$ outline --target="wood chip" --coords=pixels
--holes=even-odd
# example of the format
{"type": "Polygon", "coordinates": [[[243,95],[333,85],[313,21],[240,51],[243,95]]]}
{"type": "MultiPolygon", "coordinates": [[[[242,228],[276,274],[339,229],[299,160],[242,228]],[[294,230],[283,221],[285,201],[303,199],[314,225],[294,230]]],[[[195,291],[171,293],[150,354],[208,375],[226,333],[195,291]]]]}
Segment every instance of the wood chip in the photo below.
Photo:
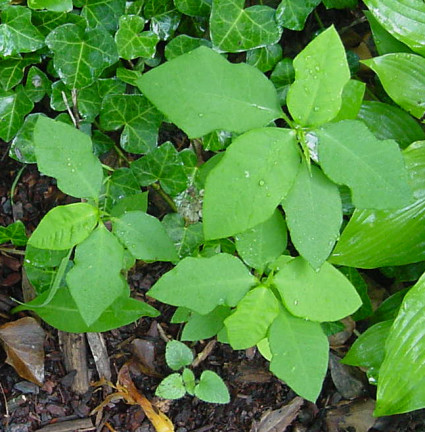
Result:
{"type": "Polygon", "coordinates": [[[37,430],[37,432],[62,432],[90,430],[94,430],[95,428],[90,418],[86,418],[84,419],[78,419],[66,421],[61,422],[59,421],[53,424],[48,425],[42,428],[37,430]]]}
{"type": "Polygon", "coordinates": [[[86,335],[87,339],[92,355],[94,359],[99,378],[103,377],[110,382],[112,376],[111,373],[109,358],[105,342],[103,337],[101,333],[87,333],[86,335]]]}

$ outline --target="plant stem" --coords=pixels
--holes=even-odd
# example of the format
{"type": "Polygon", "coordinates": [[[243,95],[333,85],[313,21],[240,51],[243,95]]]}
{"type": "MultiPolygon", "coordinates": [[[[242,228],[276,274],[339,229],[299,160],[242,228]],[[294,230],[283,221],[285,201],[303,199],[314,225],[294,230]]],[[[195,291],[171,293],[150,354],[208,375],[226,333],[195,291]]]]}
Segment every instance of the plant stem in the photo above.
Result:
{"type": "Polygon", "coordinates": [[[323,23],[317,11],[317,9],[314,10],[314,15],[316,20],[319,25],[320,29],[323,30],[325,28],[323,23]]]}
{"type": "Polygon", "coordinates": [[[281,117],[287,124],[290,128],[295,129],[295,127],[294,122],[290,119],[288,115],[282,111],[281,117]]]}
{"type": "Polygon", "coordinates": [[[22,174],[26,167],[26,165],[23,165],[16,176],[12,184],[11,189],[11,203],[14,204],[14,195],[17,184],[22,174]]]}
{"type": "Polygon", "coordinates": [[[9,253],[11,254],[22,255],[22,256],[25,255],[25,251],[20,250],[12,248],[2,247],[0,247],[0,252],[9,253]]]}
{"type": "Polygon", "coordinates": [[[114,143],[114,149],[120,158],[122,158],[128,165],[130,162],[123,152],[115,142],[114,143]]]}
{"type": "Polygon", "coordinates": [[[161,196],[167,203],[173,211],[177,213],[178,210],[174,202],[168,194],[166,194],[159,184],[155,183],[153,183],[152,186],[154,190],[158,192],[161,196]]]}

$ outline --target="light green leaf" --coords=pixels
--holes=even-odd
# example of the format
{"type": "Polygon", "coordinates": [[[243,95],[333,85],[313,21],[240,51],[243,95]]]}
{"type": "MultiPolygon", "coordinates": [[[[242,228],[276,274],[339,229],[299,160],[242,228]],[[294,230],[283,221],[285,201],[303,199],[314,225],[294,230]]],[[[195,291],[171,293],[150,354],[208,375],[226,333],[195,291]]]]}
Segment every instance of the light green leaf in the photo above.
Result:
{"type": "Polygon", "coordinates": [[[240,260],[233,256],[222,253],[208,258],[196,258],[188,257],[179,262],[176,267],[161,277],[149,291],[149,296],[168,304],[186,307],[201,314],[207,314],[220,305],[235,306],[248,291],[254,282],[254,278],[240,260]]]}
{"type": "Polygon", "coordinates": [[[254,346],[258,343],[266,336],[268,328],[279,314],[279,303],[272,291],[268,288],[263,286],[259,286],[250,291],[242,298],[238,304],[235,312],[225,319],[224,323],[226,327],[229,342],[233,349],[245,349],[254,346]]]}
{"type": "Polygon", "coordinates": [[[194,357],[192,351],[188,346],[183,343],[176,340],[172,340],[166,344],[166,351],[165,356],[167,364],[172,370],[178,370],[182,368],[191,364],[194,357]]]}
{"type": "Polygon", "coordinates": [[[44,40],[43,36],[36,27],[31,22],[31,11],[29,8],[22,6],[6,6],[2,8],[0,31],[0,53],[5,57],[21,53],[33,52],[44,46],[44,40]]]}
{"type": "Polygon", "coordinates": [[[285,265],[275,275],[273,281],[279,292],[288,310],[295,316],[319,322],[332,321],[337,321],[353,313],[361,306],[362,302],[355,288],[345,276],[326,261],[318,271],[313,270],[307,261],[301,257],[297,257],[285,265]]]}
{"type": "Polygon", "coordinates": [[[116,30],[118,26],[118,20],[124,13],[126,4],[125,0],[84,0],[80,3],[85,6],[82,9],[81,15],[86,18],[89,27],[94,28],[99,27],[111,32],[116,30]]]}
{"type": "Polygon", "coordinates": [[[195,387],[194,392],[197,397],[205,402],[227,404],[230,400],[230,396],[227,388],[225,384],[219,375],[212,371],[207,370],[202,372],[199,382],[195,387]]]}
{"type": "Polygon", "coordinates": [[[244,9],[245,0],[214,0],[212,6],[210,18],[210,33],[212,42],[215,47],[221,51],[226,52],[239,52],[274,44],[278,42],[281,36],[282,32],[275,19],[275,10],[270,7],[257,5],[244,9]]]}
{"type": "Polygon", "coordinates": [[[62,80],[70,88],[80,89],[91,85],[100,76],[104,69],[118,61],[118,56],[113,38],[104,30],[100,28],[90,29],[85,30],[75,24],[65,24],[54,29],[46,38],[46,43],[54,54],[54,67],[62,80]]]}
{"type": "Polygon", "coordinates": [[[121,136],[120,141],[121,146],[128,152],[140,154],[141,153],[147,153],[151,150],[156,147],[159,127],[162,123],[163,117],[149,101],[144,96],[138,95],[129,95],[120,94],[106,96],[103,101],[100,116],[100,123],[102,128],[107,131],[117,130],[124,126],[121,136]]]}
{"type": "Polygon", "coordinates": [[[236,132],[240,133],[253,128],[264,126],[281,115],[281,110],[274,87],[261,72],[245,64],[231,64],[217,53],[206,47],[201,47],[191,52],[182,55],[144,74],[138,82],[138,86],[141,90],[168,118],[172,122],[185,131],[190,138],[196,138],[218,129],[236,132]]]}
{"type": "Polygon", "coordinates": [[[273,69],[278,62],[282,59],[282,47],[278,44],[276,44],[248,51],[246,58],[246,63],[253,66],[257,68],[263,72],[267,72],[273,69]]]}
{"type": "Polygon", "coordinates": [[[328,257],[332,250],[336,241],[339,237],[339,232],[342,221],[342,205],[338,187],[333,183],[315,166],[308,168],[305,162],[299,171],[292,187],[282,204],[285,211],[286,218],[292,241],[298,251],[310,264],[313,268],[318,269],[328,257]]]}
{"type": "Polygon", "coordinates": [[[51,83],[47,75],[38,68],[33,65],[29,70],[27,75],[25,87],[25,91],[28,97],[35,103],[40,102],[46,94],[51,95],[51,83]]]}
{"type": "Polygon", "coordinates": [[[366,84],[357,80],[351,79],[347,83],[344,87],[342,95],[342,102],[341,107],[336,117],[331,121],[336,122],[348,119],[356,119],[361,107],[364,95],[366,88],[366,84]]]}
{"type": "Polygon", "coordinates": [[[183,14],[190,16],[196,17],[200,16],[204,17],[208,17],[210,13],[212,0],[174,0],[174,3],[177,9],[183,14]]]}
{"type": "Polygon", "coordinates": [[[323,170],[328,177],[338,184],[347,185],[351,190],[353,203],[358,208],[388,209],[403,207],[412,201],[412,194],[407,181],[407,174],[401,152],[396,142],[391,140],[379,141],[375,137],[362,122],[355,120],[345,120],[340,122],[326,125],[316,132],[319,138],[319,162],[323,170]]]}
{"type": "Polygon", "coordinates": [[[422,73],[425,67],[425,58],[418,55],[406,53],[385,54],[386,55],[363,61],[366,65],[376,72],[385,90],[394,102],[417,118],[422,118],[425,113],[425,78],[422,73]]]}
{"type": "Polygon", "coordinates": [[[395,265],[402,265],[421,261],[425,259],[425,190],[423,180],[425,173],[425,141],[414,143],[407,149],[403,153],[411,187],[413,191],[414,201],[402,208],[392,211],[356,210],[342,234],[342,235],[329,261],[339,265],[346,265],[363,268],[374,268],[395,265]]]}
{"type": "Polygon", "coordinates": [[[123,67],[118,67],[116,71],[116,74],[117,78],[125,83],[129,84],[135,87],[137,86],[137,80],[141,77],[141,73],[138,71],[127,69],[123,67]]]}
{"type": "Polygon", "coordinates": [[[303,126],[317,126],[332,120],[337,114],[341,108],[343,88],[351,78],[344,47],[336,30],[333,25],[311,41],[304,50],[296,56],[293,63],[295,70],[295,81],[288,90],[287,101],[288,109],[296,122],[303,126]]]}
{"type": "Polygon", "coordinates": [[[165,57],[168,61],[181,55],[189,52],[201,46],[211,47],[211,42],[205,39],[196,38],[186,35],[182,34],[175,37],[166,45],[165,50],[165,57]]]}
{"type": "Polygon", "coordinates": [[[150,30],[157,34],[161,40],[166,40],[170,39],[180,22],[181,15],[174,5],[173,0],[146,0],[144,5],[143,16],[150,21],[150,30]]]}
{"type": "Polygon", "coordinates": [[[91,139],[87,135],[71,126],[61,122],[50,119],[44,116],[39,116],[34,129],[34,146],[39,170],[46,175],[56,178],[59,188],[65,193],[78,198],[92,198],[97,199],[100,191],[103,179],[103,174],[100,161],[93,155],[91,139]]]}
{"type": "Polygon", "coordinates": [[[140,211],[131,211],[126,213],[118,218],[113,220],[113,232],[128,249],[136,259],[140,259],[146,261],[176,261],[178,258],[176,250],[160,221],[154,217],[140,211]]]}
{"type": "Polygon", "coordinates": [[[73,7],[72,0],[28,0],[28,6],[32,9],[46,9],[51,11],[60,12],[68,12],[72,11],[73,7]]]}
{"type": "Polygon", "coordinates": [[[19,220],[5,227],[0,226],[0,244],[10,242],[16,246],[24,246],[27,242],[27,238],[24,224],[19,220]]]}
{"type": "Polygon", "coordinates": [[[87,238],[98,222],[98,210],[94,207],[86,203],[75,203],[64,206],[58,206],[49,211],[43,218],[29,239],[28,245],[41,249],[47,249],[62,250],[69,249],[87,238]]]}
{"type": "Polygon", "coordinates": [[[294,390],[298,394],[311,402],[315,402],[321,390],[328,366],[329,347],[328,340],[321,328],[320,324],[306,320],[294,317],[285,310],[281,310],[279,315],[272,324],[269,333],[269,344],[272,355],[270,370],[294,390]]]}
{"type": "Polygon", "coordinates": [[[169,375],[161,381],[156,390],[155,393],[156,396],[166,399],[178,399],[182,397],[186,394],[186,390],[183,382],[182,375],[178,373],[174,373],[169,375]]]}
{"type": "Polygon", "coordinates": [[[120,57],[129,60],[140,57],[152,58],[155,56],[156,48],[159,38],[155,33],[148,31],[143,32],[145,21],[142,17],[135,15],[124,15],[120,17],[119,24],[119,28],[115,36],[115,41],[117,45],[118,53],[120,57]]]}
{"type": "Polygon", "coordinates": [[[114,235],[107,230],[102,223],[91,235],[76,247],[74,260],[75,266],[71,269],[67,275],[66,280],[71,294],[83,319],[88,326],[92,325],[101,315],[117,298],[123,294],[125,282],[120,273],[121,271],[124,253],[124,249],[114,235]]]}
{"type": "Polygon", "coordinates": [[[236,248],[238,253],[247,265],[261,271],[265,268],[267,264],[273,261],[281,255],[287,246],[287,232],[285,220],[279,211],[276,209],[272,216],[264,222],[257,225],[250,229],[239,234],[235,238],[236,248]]]}
{"type": "Polygon", "coordinates": [[[303,30],[305,23],[307,18],[313,10],[317,7],[321,0],[306,0],[302,2],[295,0],[282,0],[278,7],[276,11],[276,19],[279,24],[284,27],[293,30],[303,30]]]}
{"type": "Polygon", "coordinates": [[[182,373],[182,377],[185,388],[188,394],[192,395],[193,397],[195,388],[196,382],[194,373],[189,369],[188,368],[184,368],[182,373]]]}
{"type": "Polygon", "coordinates": [[[204,233],[207,240],[230,236],[247,230],[270,218],[277,206],[287,194],[292,185],[298,171],[300,158],[295,138],[295,132],[287,129],[265,128],[250,131],[238,137],[227,150],[223,158],[215,168],[209,174],[206,180],[203,212],[204,218],[204,233]]]}
{"type": "Polygon", "coordinates": [[[358,119],[362,120],[373,134],[380,140],[391,139],[395,140],[403,149],[413,142],[425,139],[425,133],[421,126],[407,113],[403,110],[395,106],[376,101],[364,101],[360,108],[358,115],[358,119]]]}
{"type": "Polygon", "coordinates": [[[393,36],[408,46],[414,51],[420,54],[425,54],[425,3],[415,0],[365,0],[364,2],[378,22],[393,36]]]}

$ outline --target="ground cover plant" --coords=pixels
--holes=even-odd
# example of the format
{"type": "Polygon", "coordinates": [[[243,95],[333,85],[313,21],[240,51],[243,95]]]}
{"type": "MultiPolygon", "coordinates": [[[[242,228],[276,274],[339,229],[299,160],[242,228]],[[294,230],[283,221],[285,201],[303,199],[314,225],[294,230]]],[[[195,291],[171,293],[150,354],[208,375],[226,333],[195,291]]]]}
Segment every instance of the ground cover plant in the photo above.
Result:
{"type": "MultiPolygon", "coordinates": [[[[138,0],[132,1],[34,1],[16,5],[1,1],[0,138],[11,143],[10,156],[25,164],[36,163],[40,172],[55,179],[60,191],[76,199],[73,203],[50,210],[26,242],[24,226],[19,221],[0,230],[0,242],[25,246],[25,271],[39,296],[15,310],[31,309],[53,327],[70,332],[100,332],[123,326],[143,316],[156,317],[159,312],[149,304],[131,298],[125,275],[139,259],[145,262],[166,261],[176,265],[149,290],[149,297],[177,307],[171,322],[184,324],[181,340],[193,342],[213,337],[237,350],[256,346],[269,361],[271,371],[305,399],[316,401],[328,368],[329,345],[327,336],[341,329],[340,320],[347,316],[374,323],[355,343],[343,361],[367,368],[370,381],[378,385],[376,415],[389,415],[425,407],[425,394],[418,376],[425,370],[423,333],[424,279],[411,267],[413,287],[390,298],[374,313],[359,268],[394,272],[425,260],[423,217],[424,132],[420,124],[425,112],[423,4],[416,1],[364,1],[378,56],[361,62],[376,73],[377,79],[366,86],[358,74],[358,59],[345,48],[335,25],[323,26],[295,54],[283,55],[287,31],[300,31],[321,1],[297,2],[288,0],[247,5],[242,1],[138,0]],[[173,124],[187,136],[190,145],[179,149],[169,141],[158,144],[158,133],[173,124]],[[170,209],[161,219],[147,212],[150,202],[147,190],[157,191],[170,209]]],[[[228,401],[220,379],[207,374],[196,384],[186,361],[164,382],[157,392],[170,398],[170,382],[177,395],[192,394],[215,403],[228,401]],[[220,387],[220,397],[209,396],[207,383],[220,387]]],[[[356,7],[357,1],[325,1],[325,8],[356,7]]]]}

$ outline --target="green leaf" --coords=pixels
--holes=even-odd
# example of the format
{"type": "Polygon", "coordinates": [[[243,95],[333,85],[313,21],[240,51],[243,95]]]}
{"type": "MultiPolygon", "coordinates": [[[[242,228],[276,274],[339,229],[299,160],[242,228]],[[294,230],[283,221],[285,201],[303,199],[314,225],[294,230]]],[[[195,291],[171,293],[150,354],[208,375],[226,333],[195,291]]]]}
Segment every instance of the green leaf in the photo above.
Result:
{"type": "Polygon", "coordinates": [[[116,30],[118,26],[118,19],[124,14],[126,1],[124,0],[84,0],[81,2],[84,6],[80,15],[86,18],[89,27],[94,28],[99,27],[111,32],[116,30]]]}
{"type": "Polygon", "coordinates": [[[362,302],[355,288],[347,278],[333,266],[326,262],[322,266],[318,271],[313,270],[309,264],[301,257],[297,257],[285,265],[275,275],[273,281],[278,290],[287,309],[295,316],[319,322],[339,320],[353,313],[361,306],[362,302]]]}
{"type": "Polygon", "coordinates": [[[196,17],[200,16],[204,17],[208,17],[210,13],[212,0],[174,0],[174,3],[177,9],[183,14],[190,16],[196,17]]]}
{"type": "Polygon", "coordinates": [[[269,344],[272,355],[270,370],[294,390],[297,394],[310,401],[315,402],[321,390],[322,385],[328,366],[329,345],[328,340],[321,328],[320,324],[295,317],[282,309],[279,315],[272,324],[269,333],[269,344]]]}
{"type": "Polygon", "coordinates": [[[340,9],[347,8],[354,8],[358,5],[358,0],[323,0],[323,4],[325,5],[327,9],[334,8],[340,9]]]}
{"type": "Polygon", "coordinates": [[[338,113],[341,107],[343,90],[350,78],[350,73],[344,47],[336,30],[333,25],[314,39],[295,58],[293,63],[295,70],[295,81],[288,90],[287,101],[288,109],[296,122],[303,126],[317,126],[332,120],[338,113]]]}
{"type": "Polygon", "coordinates": [[[278,62],[282,59],[282,47],[278,44],[273,45],[267,45],[269,46],[254,49],[247,52],[246,63],[253,66],[257,68],[263,72],[267,72],[273,69],[278,62]]]}
{"type": "Polygon", "coordinates": [[[141,192],[127,196],[122,197],[124,198],[119,199],[112,209],[111,212],[111,216],[118,217],[130,211],[134,211],[138,210],[146,213],[148,205],[148,192],[139,193],[141,192]]]}
{"type": "Polygon", "coordinates": [[[268,329],[271,324],[279,314],[279,303],[272,291],[268,288],[263,286],[259,286],[248,292],[239,302],[235,311],[224,321],[227,331],[229,342],[233,349],[245,349],[254,346],[262,340],[267,334],[268,329]]]}
{"type": "Polygon", "coordinates": [[[129,84],[135,87],[137,86],[137,80],[141,77],[141,73],[138,71],[127,69],[123,67],[118,67],[116,70],[116,74],[117,78],[125,83],[129,84]]]}
{"type": "Polygon", "coordinates": [[[95,157],[92,151],[92,144],[90,138],[84,133],[67,124],[50,119],[44,116],[39,116],[34,129],[34,146],[39,170],[44,174],[57,179],[58,186],[65,194],[80,198],[92,198],[97,199],[100,191],[103,179],[103,174],[100,161],[95,157]]]}
{"type": "Polygon", "coordinates": [[[29,61],[21,57],[9,57],[0,61],[0,84],[3,90],[7,91],[11,89],[21,82],[23,78],[24,74],[24,70],[27,65],[31,64],[31,60],[29,61]]]}
{"type": "Polygon", "coordinates": [[[135,15],[124,15],[120,17],[119,24],[119,28],[115,36],[115,41],[117,45],[118,53],[120,57],[129,60],[140,57],[152,58],[155,56],[156,48],[159,38],[155,33],[148,31],[143,32],[145,21],[142,17],[135,15]]]}
{"type": "Polygon", "coordinates": [[[68,273],[66,279],[70,292],[85,323],[89,326],[97,320],[107,307],[111,305],[119,296],[123,294],[125,282],[120,273],[123,261],[124,249],[114,235],[112,234],[101,224],[91,235],[76,247],[74,261],[75,265],[68,273]]]}
{"type": "Polygon", "coordinates": [[[27,238],[24,225],[21,221],[17,221],[5,227],[0,226],[0,244],[10,242],[16,246],[24,246],[27,242],[27,238]]]}
{"type": "Polygon", "coordinates": [[[203,212],[204,218],[204,233],[207,240],[230,236],[247,230],[270,218],[277,206],[287,194],[292,185],[298,171],[300,158],[293,131],[287,129],[265,128],[250,131],[238,137],[227,150],[223,158],[215,168],[209,174],[206,180],[203,212]]]}
{"type": "Polygon", "coordinates": [[[98,222],[98,210],[94,207],[86,203],[76,203],[63,206],[58,206],[49,211],[43,218],[29,239],[28,245],[41,249],[48,249],[61,250],[68,249],[80,243],[87,238],[98,222]]]}
{"type": "Polygon", "coordinates": [[[245,0],[214,0],[212,6],[210,18],[210,34],[213,45],[219,50],[225,52],[239,52],[274,44],[278,42],[281,36],[282,32],[275,19],[275,10],[270,7],[257,5],[244,9],[245,0]]]}
{"type": "Polygon", "coordinates": [[[336,117],[331,121],[336,122],[348,119],[356,119],[361,107],[366,87],[365,83],[352,79],[351,78],[345,86],[343,90],[342,97],[342,104],[340,109],[336,117]]]}
{"type": "Polygon", "coordinates": [[[83,30],[87,27],[87,22],[84,18],[79,15],[73,13],[59,12],[49,11],[32,11],[32,21],[39,31],[46,37],[51,31],[64,24],[68,24],[69,23],[78,25],[83,30]]]}
{"type": "Polygon", "coordinates": [[[364,2],[377,21],[394,37],[408,46],[414,51],[420,54],[425,54],[425,3],[414,0],[406,0],[402,2],[398,0],[365,0],[364,2]]]}
{"type": "Polygon", "coordinates": [[[19,86],[16,90],[6,91],[8,92],[0,91],[0,138],[7,142],[11,140],[19,130],[24,122],[24,116],[30,112],[34,106],[33,102],[29,99],[22,86],[19,86]]]}
{"type": "Polygon", "coordinates": [[[107,199],[112,200],[113,204],[126,197],[130,197],[140,193],[140,187],[138,183],[136,178],[133,173],[129,168],[117,168],[109,178],[106,185],[107,193],[107,199]]]}
{"type": "Polygon", "coordinates": [[[186,307],[201,314],[207,314],[220,305],[235,306],[248,291],[254,282],[254,278],[240,260],[233,256],[222,253],[208,258],[196,258],[188,257],[179,262],[176,267],[161,277],[149,291],[149,296],[168,304],[186,307]]]}
{"type": "Polygon", "coordinates": [[[128,249],[135,258],[147,261],[176,261],[178,258],[176,250],[160,221],[154,217],[140,211],[131,211],[126,213],[118,218],[113,220],[113,232],[128,249]]]}
{"type": "Polygon", "coordinates": [[[182,377],[184,385],[186,389],[187,393],[193,396],[194,395],[195,385],[196,385],[195,376],[193,372],[189,369],[188,368],[184,368],[182,373],[182,377]]]}
{"type": "Polygon", "coordinates": [[[307,18],[313,10],[317,7],[321,0],[308,0],[300,2],[296,0],[282,0],[278,7],[276,11],[276,19],[279,24],[284,27],[293,30],[303,30],[305,23],[307,18]]]}
{"type": "Polygon", "coordinates": [[[28,0],[28,6],[32,9],[46,9],[51,11],[60,12],[68,12],[72,11],[73,7],[72,0],[28,0]]]}
{"type": "Polygon", "coordinates": [[[418,55],[406,53],[385,54],[386,55],[363,61],[366,65],[376,72],[385,90],[394,102],[417,118],[421,119],[425,112],[425,78],[422,73],[425,66],[425,59],[418,55]]]}
{"type": "Polygon", "coordinates": [[[423,312],[425,305],[425,276],[423,275],[405,297],[397,317],[389,333],[385,347],[386,353],[385,358],[380,368],[375,416],[389,415],[407,412],[423,408],[425,404],[425,389],[421,378],[425,372],[424,349],[424,317],[423,312]]]}
{"type": "Polygon", "coordinates": [[[172,340],[166,344],[166,351],[165,356],[167,364],[172,370],[178,370],[182,368],[191,364],[194,357],[192,351],[188,346],[183,343],[176,340],[172,340]]]}
{"type": "Polygon", "coordinates": [[[146,0],[145,2],[143,16],[150,21],[150,28],[154,33],[158,35],[161,40],[168,40],[173,35],[179,24],[181,15],[175,7],[173,1],[174,0],[146,0]]]}
{"type": "Polygon", "coordinates": [[[230,400],[230,396],[227,388],[221,377],[214,372],[207,370],[202,372],[199,382],[195,387],[194,392],[197,397],[205,402],[214,403],[227,404],[230,400]]]}
{"type": "Polygon", "coordinates": [[[46,38],[46,43],[54,54],[54,67],[57,72],[67,87],[79,89],[89,86],[98,78],[105,69],[118,61],[118,56],[113,38],[104,30],[100,28],[90,29],[85,30],[75,24],[65,24],[54,29],[46,38]]]}
{"type": "Polygon", "coordinates": [[[44,46],[44,40],[43,36],[31,22],[31,10],[23,6],[6,6],[2,8],[0,31],[0,51],[5,57],[21,53],[33,52],[44,46]]]}
{"type": "Polygon", "coordinates": [[[121,134],[120,143],[124,150],[133,153],[147,153],[151,150],[156,147],[159,127],[162,123],[163,117],[149,101],[144,96],[138,95],[130,95],[120,94],[106,96],[103,101],[100,116],[100,123],[102,128],[106,131],[113,131],[125,126],[121,134]]]}
{"type": "Polygon", "coordinates": [[[340,122],[326,125],[316,132],[319,138],[319,159],[321,167],[327,176],[338,184],[346,185],[351,189],[353,202],[356,207],[361,208],[387,209],[403,207],[412,201],[412,194],[407,181],[407,174],[402,156],[397,143],[391,140],[379,141],[375,137],[362,122],[354,120],[345,120],[340,122]]]}
{"type": "Polygon", "coordinates": [[[188,36],[183,34],[175,37],[166,45],[165,50],[165,57],[168,61],[181,55],[189,52],[201,46],[211,47],[211,42],[205,39],[196,38],[188,36]]]}
{"type": "Polygon", "coordinates": [[[166,399],[178,399],[182,397],[186,394],[186,390],[183,382],[182,375],[178,373],[173,373],[168,376],[161,381],[156,390],[155,393],[156,396],[166,399]]]}
{"type": "Polygon", "coordinates": [[[339,232],[342,222],[342,205],[338,187],[333,183],[315,166],[308,167],[305,162],[299,171],[292,187],[282,204],[285,211],[286,219],[292,242],[298,251],[310,264],[314,269],[318,269],[328,257],[332,250],[336,241],[339,237],[339,232]]]}
{"type": "Polygon", "coordinates": [[[395,265],[402,265],[421,261],[425,259],[425,189],[423,183],[423,179],[425,175],[425,141],[414,143],[403,152],[411,187],[413,191],[414,201],[402,208],[392,211],[356,210],[342,234],[342,235],[329,261],[339,265],[345,265],[363,268],[374,268],[395,265]]]}
{"type": "Polygon", "coordinates": [[[24,265],[26,266],[28,264],[32,266],[39,267],[45,267],[49,268],[58,267],[61,263],[62,259],[68,254],[69,250],[59,250],[43,249],[39,249],[31,245],[27,245],[25,253],[25,260],[24,265]]]}
{"type": "Polygon", "coordinates": [[[37,113],[33,114],[30,114],[27,116],[23,125],[16,135],[12,142],[11,147],[9,152],[9,156],[18,161],[27,164],[32,163],[36,163],[35,151],[34,150],[33,133],[38,117],[43,114],[37,113]]]}
{"type": "Polygon", "coordinates": [[[28,97],[35,103],[40,102],[46,94],[51,95],[51,83],[47,75],[38,68],[33,65],[29,70],[27,75],[25,87],[25,91],[28,97]]]}
{"type": "Polygon", "coordinates": [[[235,237],[236,248],[240,256],[247,265],[261,271],[265,268],[267,264],[273,261],[281,255],[287,246],[287,232],[285,220],[279,211],[276,209],[272,216],[264,222],[257,225],[250,229],[239,234],[235,237]]]}
{"type": "Polygon", "coordinates": [[[404,298],[410,288],[405,288],[399,291],[398,291],[389,297],[384,300],[375,311],[370,320],[371,323],[377,323],[382,321],[391,320],[393,321],[397,316],[404,298]]]}
{"type": "Polygon", "coordinates": [[[142,76],[138,83],[140,89],[168,119],[186,132],[190,138],[196,138],[218,129],[226,130],[240,133],[253,128],[264,126],[281,115],[281,110],[274,87],[260,71],[245,64],[231,64],[217,53],[206,47],[201,47],[191,52],[182,55],[150,71],[142,76]]]}

